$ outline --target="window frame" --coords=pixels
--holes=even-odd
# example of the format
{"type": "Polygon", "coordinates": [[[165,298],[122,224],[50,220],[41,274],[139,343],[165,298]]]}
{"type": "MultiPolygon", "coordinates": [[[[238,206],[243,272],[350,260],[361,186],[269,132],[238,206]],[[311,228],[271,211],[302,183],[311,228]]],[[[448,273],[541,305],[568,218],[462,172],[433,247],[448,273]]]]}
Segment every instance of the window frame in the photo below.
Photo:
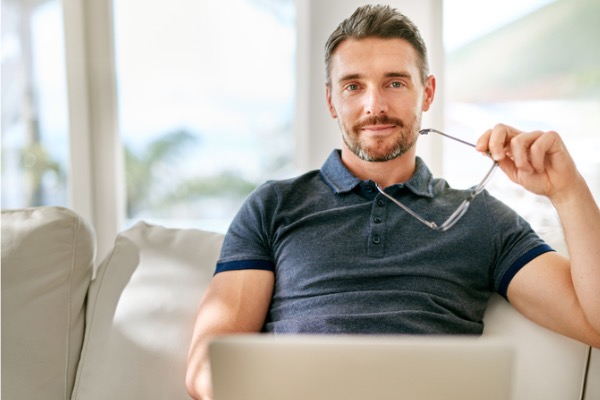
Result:
{"type": "Polygon", "coordinates": [[[103,257],[112,247],[115,236],[122,227],[125,207],[123,157],[118,128],[113,19],[112,0],[89,1],[75,0],[62,0],[64,26],[69,119],[70,157],[69,185],[70,206],[88,220],[95,229],[97,240],[97,255],[103,257]]]}

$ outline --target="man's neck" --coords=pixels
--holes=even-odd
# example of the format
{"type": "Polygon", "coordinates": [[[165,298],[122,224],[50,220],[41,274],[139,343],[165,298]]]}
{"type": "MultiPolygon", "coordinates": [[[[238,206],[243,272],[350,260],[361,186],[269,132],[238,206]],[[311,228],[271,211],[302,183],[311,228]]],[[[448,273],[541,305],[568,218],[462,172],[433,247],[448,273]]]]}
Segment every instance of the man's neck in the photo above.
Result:
{"type": "Polygon", "coordinates": [[[347,148],[343,145],[341,153],[341,160],[351,173],[361,180],[371,180],[377,183],[380,187],[385,188],[392,185],[406,182],[413,176],[416,166],[416,159],[415,148],[400,156],[392,160],[381,162],[373,162],[365,161],[361,159],[347,148]]]}

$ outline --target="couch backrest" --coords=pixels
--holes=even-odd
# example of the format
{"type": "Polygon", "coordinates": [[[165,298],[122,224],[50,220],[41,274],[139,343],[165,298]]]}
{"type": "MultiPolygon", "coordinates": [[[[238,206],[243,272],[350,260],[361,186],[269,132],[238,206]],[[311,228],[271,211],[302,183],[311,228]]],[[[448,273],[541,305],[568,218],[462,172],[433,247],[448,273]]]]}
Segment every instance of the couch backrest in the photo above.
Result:
{"type": "MultiPolygon", "coordinates": [[[[114,399],[188,399],[184,382],[186,359],[197,305],[212,276],[223,238],[220,234],[191,229],[171,229],[140,223],[118,235],[113,251],[99,266],[96,278],[89,288],[84,344],[79,355],[83,339],[85,298],[92,272],[94,248],[93,231],[85,221],[71,211],[54,207],[2,212],[2,398],[14,400],[45,399],[70,399],[71,387],[76,400],[114,399]]],[[[485,316],[484,337],[503,338],[516,346],[515,400],[543,399],[548,400],[579,399],[588,347],[535,325],[520,315],[502,298],[495,295],[485,316]]],[[[586,400],[600,399],[600,353],[595,348],[591,359],[586,400]]],[[[542,235],[559,251],[566,251],[559,232],[542,235]]]]}
{"type": "MultiPolygon", "coordinates": [[[[502,339],[511,343],[516,349],[517,360],[514,376],[514,400],[538,399],[551,400],[580,399],[582,394],[582,385],[587,363],[589,347],[581,343],[550,331],[531,322],[513,308],[505,299],[498,295],[494,295],[490,302],[484,318],[484,338],[502,339]]],[[[541,235],[555,250],[566,255],[567,251],[561,230],[537,230],[541,235]]]]}
{"type": "MultiPolygon", "coordinates": [[[[93,400],[113,397],[119,393],[130,396],[136,392],[148,398],[188,399],[182,385],[185,362],[196,306],[213,272],[223,235],[189,229],[168,229],[141,223],[119,235],[112,254],[100,267],[97,278],[90,290],[90,312],[84,348],[74,396],[78,400],[93,400]],[[145,377],[144,381],[135,379],[136,375],[145,377]],[[179,322],[171,318],[176,314],[179,322]],[[171,328],[166,328],[171,321],[171,328]]],[[[517,312],[501,297],[495,295],[486,314],[484,337],[505,339],[517,348],[514,400],[544,399],[549,400],[579,399],[588,347],[535,325],[517,312]]],[[[560,232],[549,232],[544,235],[555,248],[564,252],[565,248],[560,232]]]]}
{"type": "Polygon", "coordinates": [[[542,399],[549,400],[580,399],[583,380],[586,369],[588,346],[550,331],[535,324],[528,320],[519,313],[502,297],[495,295],[489,305],[484,319],[485,325],[483,338],[503,339],[513,345],[516,350],[516,363],[513,377],[514,383],[514,400],[542,399]]]}
{"type": "Polygon", "coordinates": [[[2,244],[2,277],[1,281],[2,297],[2,398],[16,400],[43,399],[69,399],[73,385],[84,333],[85,300],[92,274],[95,245],[93,229],[81,217],[67,209],[55,207],[43,207],[32,209],[2,211],[1,222],[2,244]]]}
{"type": "Polygon", "coordinates": [[[80,400],[133,399],[189,399],[185,385],[186,362],[197,308],[204,291],[212,277],[224,235],[193,229],[171,229],[140,222],[117,236],[113,251],[98,268],[97,275],[90,288],[85,340],[72,399],[80,400]]]}

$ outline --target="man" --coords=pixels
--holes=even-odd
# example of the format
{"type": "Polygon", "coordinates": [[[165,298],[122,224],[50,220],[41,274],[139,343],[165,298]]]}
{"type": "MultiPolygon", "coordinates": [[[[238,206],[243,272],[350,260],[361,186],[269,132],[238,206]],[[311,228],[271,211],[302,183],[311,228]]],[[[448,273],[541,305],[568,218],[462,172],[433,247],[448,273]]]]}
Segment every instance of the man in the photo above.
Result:
{"type": "Polygon", "coordinates": [[[563,224],[571,261],[552,251],[519,216],[484,191],[478,195],[449,188],[445,181],[432,178],[425,164],[414,154],[422,113],[428,110],[434,98],[436,80],[428,71],[426,50],[417,28],[405,16],[386,6],[361,6],[333,32],[326,45],[326,98],[331,116],[337,119],[343,138],[341,150],[333,152],[320,171],[313,171],[292,180],[265,183],[250,196],[237,215],[226,236],[215,276],[200,306],[190,352],[187,381],[189,393],[196,398],[211,399],[211,391],[207,344],[212,336],[237,332],[419,334],[480,334],[483,328],[482,319],[489,296],[495,291],[506,297],[517,310],[541,325],[599,348],[600,344],[600,211],[557,132],[522,132],[501,123],[483,134],[477,143],[477,151],[490,154],[509,178],[532,192],[549,197],[563,224]],[[418,219],[440,221],[452,214],[465,198],[471,202],[467,212],[446,232],[425,225],[418,219]]]}

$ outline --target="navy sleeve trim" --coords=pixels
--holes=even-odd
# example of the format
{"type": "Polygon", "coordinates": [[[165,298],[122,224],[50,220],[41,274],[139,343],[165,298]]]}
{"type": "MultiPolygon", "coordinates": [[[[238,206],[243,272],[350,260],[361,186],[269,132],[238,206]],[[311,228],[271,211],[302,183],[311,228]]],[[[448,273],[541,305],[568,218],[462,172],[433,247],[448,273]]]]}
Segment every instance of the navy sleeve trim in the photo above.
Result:
{"type": "Polygon", "coordinates": [[[239,261],[234,261],[221,263],[217,263],[215,274],[226,271],[231,271],[246,270],[251,269],[258,270],[275,271],[275,266],[272,261],[264,260],[243,260],[239,261]]]}
{"type": "Polygon", "coordinates": [[[544,244],[530,250],[519,258],[511,266],[506,272],[502,278],[499,286],[498,293],[508,300],[507,295],[507,290],[510,283],[513,278],[521,268],[534,259],[540,255],[548,252],[555,251],[549,245],[544,244]]]}

